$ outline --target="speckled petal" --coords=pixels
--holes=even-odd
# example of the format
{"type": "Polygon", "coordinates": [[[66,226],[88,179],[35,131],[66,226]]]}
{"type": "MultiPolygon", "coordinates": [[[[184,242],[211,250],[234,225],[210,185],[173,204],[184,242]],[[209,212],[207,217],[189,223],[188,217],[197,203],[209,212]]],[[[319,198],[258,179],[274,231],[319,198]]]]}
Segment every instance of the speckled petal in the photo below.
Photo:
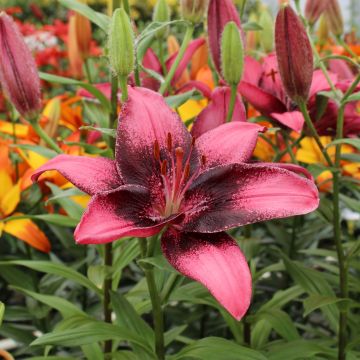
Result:
{"type": "Polygon", "coordinates": [[[78,244],[100,244],[110,242],[127,236],[142,237],[152,236],[159,232],[169,220],[160,218],[153,210],[151,198],[149,190],[141,186],[135,185],[125,185],[113,191],[95,195],[90,202],[80,222],[75,231],[75,239],[78,244]]]}
{"type": "MultiPolygon", "coordinates": [[[[171,164],[171,160],[174,155],[175,148],[182,147],[186,158],[190,151],[192,140],[191,136],[183,123],[176,113],[169,108],[165,102],[162,96],[150,90],[142,88],[133,88],[129,87],[129,98],[122,111],[119,120],[118,132],[116,146],[116,160],[119,171],[125,183],[130,184],[136,184],[150,188],[156,186],[161,182],[159,161],[155,159],[154,148],[155,141],[159,146],[161,161],[167,160],[167,164],[171,164]],[[172,149],[171,154],[168,150],[168,134],[171,134],[172,149]]],[[[194,164],[197,159],[194,153],[194,164]]]]}
{"type": "MultiPolygon", "coordinates": [[[[315,70],[313,73],[311,87],[310,86],[309,98],[313,97],[315,95],[319,92],[323,91],[330,90],[330,86],[328,81],[321,70],[315,70]]],[[[329,77],[332,82],[336,84],[338,81],[338,75],[334,73],[329,73],[329,77]]]]}
{"type": "Polygon", "coordinates": [[[260,81],[263,71],[261,64],[255,59],[249,56],[245,56],[244,61],[244,72],[242,76],[242,81],[255,85],[258,85],[260,81]]]}
{"type": "Polygon", "coordinates": [[[250,160],[256,145],[259,132],[265,131],[264,127],[253,123],[241,122],[231,122],[220,126],[207,132],[198,138],[196,142],[196,146],[200,154],[205,157],[205,167],[207,168],[234,163],[246,162],[250,160]]]}
{"type": "MultiPolygon", "coordinates": [[[[197,138],[206,132],[215,128],[225,123],[228,112],[231,95],[231,91],[229,87],[220,87],[213,91],[212,101],[199,115],[194,122],[193,126],[191,131],[193,136],[197,138]]],[[[240,96],[238,96],[235,105],[233,117],[233,121],[246,121],[246,115],[245,108],[240,96]]]]}
{"type": "Polygon", "coordinates": [[[278,121],[281,124],[299,133],[302,131],[304,124],[305,121],[303,116],[301,112],[299,111],[287,111],[289,112],[279,113],[271,113],[271,117],[278,121]]]}
{"type": "Polygon", "coordinates": [[[163,252],[170,264],[182,274],[203,284],[226,310],[235,318],[239,320],[244,316],[249,307],[251,298],[252,286],[251,274],[246,260],[243,254],[233,238],[225,233],[207,234],[181,233],[170,228],[162,237],[161,243],[163,252]]]}
{"type": "Polygon", "coordinates": [[[309,213],[317,208],[319,201],[318,191],[313,181],[280,167],[257,164],[232,164],[213,168],[200,175],[191,186],[185,196],[184,212],[186,210],[186,217],[182,225],[183,231],[200,232],[207,233],[223,231],[235,227],[257,222],[309,213]]]}
{"type": "Polygon", "coordinates": [[[39,180],[40,175],[47,171],[54,170],[59,172],[69,181],[81,190],[91,195],[101,192],[114,189],[123,184],[118,174],[114,161],[109,159],[100,157],[96,158],[79,156],[59,155],[49,161],[44,165],[37,169],[32,176],[32,180],[35,181],[39,180]]]}
{"type": "Polygon", "coordinates": [[[287,111],[286,106],[277,98],[269,93],[254,85],[246,82],[242,81],[237,88],[239,92],[246,101],[250,103],[253,107],[264,115],[269,116],[273,112],[278,113],[282,113],[287,111]]]}
{"type": "MultiPolygon", "coordinates": [[[[198,38],[198,39],[191,41],[188,46],[177,68],[171,83],[174,85],[177,82],[188,65],[191,59],[194,54],[201,46],[205,44],[205,39],[203,38],[198,38]]],[[[179,52],[175,52],[166,62],[166,66],[168,70],[169,71],[176,58],[179,52]]]]}

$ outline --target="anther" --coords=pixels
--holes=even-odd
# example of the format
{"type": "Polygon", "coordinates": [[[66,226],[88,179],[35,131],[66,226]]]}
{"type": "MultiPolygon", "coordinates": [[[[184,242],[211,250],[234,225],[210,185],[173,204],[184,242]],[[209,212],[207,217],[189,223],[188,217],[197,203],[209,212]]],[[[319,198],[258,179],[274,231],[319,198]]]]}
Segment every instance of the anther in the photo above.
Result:
{"type": "Polygon", "coordinates": [[[172,150],[172,137],[171,133],[168,133],[167,136],[167,148],[170,153],[172,150]]]}
{"type": "Polygon", "coordinates": [[[185,180],[189,177],[190,173],[190,164],[188,164],[190,163],[186,164],[184,171],[184,180],[185,180]]]}
{"type": "Polygon", "coordinates": [[[159,142],[156,140],[155,139],[154,146],[154,156],[157,161],[161,160],[160,159],[160,151],[159,142]]]}
{"type": "Polygon", "coordinates": [[[205,166],[207,161],[206,156],[204,155],[202,155],[201,160],[202,165],[205,166]]]}
{"type": "Polygon", "coordinates": [[[161,174],[164,176],[166,176],[167,172],[167,160],[163,160],[165,161],[162,161],[161,166],[161,174]]]}

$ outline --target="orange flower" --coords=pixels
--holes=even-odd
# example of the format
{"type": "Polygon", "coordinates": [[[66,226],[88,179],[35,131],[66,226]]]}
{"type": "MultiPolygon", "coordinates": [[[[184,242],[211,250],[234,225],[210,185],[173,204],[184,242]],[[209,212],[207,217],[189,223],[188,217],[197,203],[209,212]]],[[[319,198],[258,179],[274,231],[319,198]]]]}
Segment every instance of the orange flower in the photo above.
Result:
{"type": "Polygon", "coordinates": [[[28,219],[15,219],[11,220],[11,217],[21,217],[23,214],[15,212],[16,208],[20,201],[21,189],[21,180],[16,183],[14,183],[10,175],[2,169],[0,169],[0,182],[2,186],[0,188],[0,233],[3,232],[7,233],[25,242],[37,250],[47,253],[50,251],[51,246],[49,241],[46,236],[35,223],[28,219]]]}

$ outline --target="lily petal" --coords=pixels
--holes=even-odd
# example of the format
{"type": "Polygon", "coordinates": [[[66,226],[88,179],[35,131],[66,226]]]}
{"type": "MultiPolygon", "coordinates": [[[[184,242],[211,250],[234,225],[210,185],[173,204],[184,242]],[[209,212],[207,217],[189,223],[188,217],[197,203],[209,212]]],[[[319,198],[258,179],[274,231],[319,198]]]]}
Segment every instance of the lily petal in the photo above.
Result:
{"type": "Polygon", "coordinates": [[[177,114],[170,109],[160,95],[150,90],[142,88],[133,88],[129,87],[129,95],[128,100],[120,114],[116,147],[116,160],[119,171],[125,183],[130,184],[135,184],[147,187],[152,187],[161,181],[160,165],[155,155],[154,149],[155,143],[158,144],[161,161],[167,160],[167,164],[172,164],[175,148],[180,147],[184,150],[184,158],[187,158],[191,147],[192,139],[185,126],[177,114]],[[171,137],[172,152],[168,150],[169,133],[171,137]]]}
{"type": "Polygon", "coordinates": [[[201,174],[193,183],[185,195],[185,202],[184,209],[186,216],[182,229],[186,231],[208,233],[223,231],[235,227],[267,220],[287,217],[309,213],[317,208],[319,201],[318,191],[313,181],[298,175],[293,172],[283,168],[259,164],[231,164],[210,169],[201,174]]]}
{"type": "MultiPolygon", "coordinates": [[[[34,248],[45,253],[49,253],[51,248],[51,244],[46,236],[35,223],[28,219],[20,219],[6,222],[3,231],[25,242],[34,248]]],[[[14,215],[23,215],[18,213],[14,215]]]]}
{"type": "Polygon", "coordinates": [[[207,132],[198,138],[196,142],[196,146],[199,151],[199,153],[205,157],[205,163],[206,169],[220,165],[245,162],[249,161],[252,155],[256,145],[259,132],[264,132],[266,128],[253,123],[239,122],[238,121],[225,124],[207,132]]]}
{"type": "Polygon", "coordinates": [[[271,117],[275,119],[281,124],[299,133],[302,131],[304,124],[305,121],[303,116],[301,112],[297,111],[287,111],[289,112],[279,113],[271,113],[271,117]]]}
{"type": "Polygon", "coordinates": [[[159,215],[154,212],[151,197],[149,190],[141,186],[135,185],[123,185],[117,189],[107,193],[100,193],[94,196],[90,202],[87,209],[84,214],[74,233],[76,242],[80,244],[100,244],[110,242],[127,236],[142,237],[152,236],[158,233],[170,219],[162,219],[159,215]]]}
{"type": "Polygon", "coordinates": [[[274,112],[277,113],[282,113],[287,111],[286,107],[279,99],[256,86],[252,84],[243,81],[238,85],[238,90],[244,99],[257,109],[258,111],[267,116],[274,112]]]}
{"type": "Polygon", "coordinates": [[[244,63],[244,72],[241,80],[254,85],[258,85],[262,76],[263,70],[261,64],[255,59],[249,56],[245,56],[244,63]]]}
{"type": "Polygon", "coordinates": [[[122,183],[116,169],[115,162],[109,159],[100,157],[95,158],[91,157],[60,155],[48,161],[48,162],[36,170],[32,177],[33,182],[39,179],[40,175],[49,170],[56,170],[62,174],[65,178],[81,190],[91,195],[101,192],[110,190],[119,187],[122,183]]]}
{"type": "Polygon", "coordinates": [[[0,202],[0,207],[1,211],[4,216],[10,215],[16,208],[20,201],[20,195],[21,191],[20,188],[20,183],[17,183],[4,195],[0,202]]]}
{"type": "MultiPolygon", "coordinates": [[[[316,70],[313,72],[312,83],[310,89],[309,98],[310,98],[315,95],[319,92],[324,91],[330,89],[330,86],[326,78],[321,70],[316,70]]],[[[337,74],[331,73],[329,73],[329,77],[333,83],[337,83],[338,82],[338,78],[337,74]]]]}
{"type": "MultiPolygon", "coordinates": [[[[188,65],[191,59],[194,54],[199,48],[205,44],[205,39],[203,38],[198,38],[198,39],[191,41],[188,46],[177,68],[171,83],[175,85],[188,65]]],[[[166,67],[169,71],[176,58],[179,52],[175,52],[166,62],[166,67]]]]}
{"type": "MultiPolygon", "coordinates": [[[[212,101],[199,115],[194,122],[193,126],[191,131],[193,136],[198,137],[210,130],[214,129],[219,126],[225,123],[228,112],[231,95],[231,91],[229,87],[220,87],[213,91],[212,101]]],[[[235,105],[233,117],[233,121],[246,121],[246,114],[244,105],[240,98],[241,97],[237,97],[235,105]]]]}
{"type": "Polygon", "coordinates": [[[235,318],[239,320],[244,316],[249,307],[251,298],[252,286],[251,274],[246,260],[243,254],[233,238],[225,233],[207,234],[182,233],[170,228],[162,237],[161,243],[163,253],[171,265],[182,274],[203,284],[227,311],[235,318]]]}

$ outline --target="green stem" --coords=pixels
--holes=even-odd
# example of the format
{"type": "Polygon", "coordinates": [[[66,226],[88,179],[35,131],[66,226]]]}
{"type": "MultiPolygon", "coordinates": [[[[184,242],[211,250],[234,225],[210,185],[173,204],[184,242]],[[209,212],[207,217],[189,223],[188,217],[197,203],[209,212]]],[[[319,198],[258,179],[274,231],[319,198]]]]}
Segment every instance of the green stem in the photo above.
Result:
{"type": "Polygon", "coordinates": [[[117,117],[117,103],[118,83],[118,79],[116,75],[111,74],[111,112],[109,116],[109,124],[111,129],[115,128],[117,117]]]}
{"type": "Polygon", "coordinates": [[[164,83],[161,86],[159,92],[163,95],[169,87],[172,80],[178,67],[180,62],[182,59],[190,41],[191,41],[194,30],[194,24],[189,24],[186,31],[184,38],[184,39],[180,48],[177,56],[169,72],[166,76],[164,83]]]}
{"type": "MultiPolygon", "coordinates": [[[[164,320],[162,308],[161,303],[161,298],[155,282],[154,270],[153,266],[149,264],[143,265],[143,269],[147,283],[148,288],[152,307],[153,319],[155,338],[155,346],[156,354],[159,360],[165,360],[164,328],[164,320]]],[[[139,243],[141,254],[143,258],[147,256],[153,256],[153,253],[150,254],[150,250],[154,248],[153,244],[156,240],[156,236],[152,238],[149,238],[149,243],[148,245],[145,239],[139,239],[139,243]]]]}
{"type": "MultiPolygon", "coordinates": [[[[340,200],[340,181],[341,163],[340,165],[341,157],[341,144],[336,145],[335,164],[335,169],[333,172],[333,204],[334,226],[334,238],[338,259],[340,283],[340,295],[343,299],[348,297],[348,285],[346,259],[342,243],[341,232],[340,200]]],[[[346,360],[346,353],[345,349],[347,340],[347,335],[346,331],[347,325],[347,309],[341,309],[340,311],[338,341],[338,360],[346,360]]],[[[344,104],[339,109],[337,125],[337,139],[343,139],[344,114],[344,104]]]]}
{"type": "Polygon", "coordinates": [[[321,151],[329,166],[333,166],[333,164],[331,159],[326,150],[321,142],[319,135],[310,117],[307,109],[306,102],[302,100],[303,101],[299,101],[298,105],[304,117],[307,126],[310,131],[321,151]]]}
{"type": "Polygon", "coordinates": [[[167,69],[165,63],[164,51],[163,44],[163,39],[161,38],[158,39],[159,54],[159,58],[162,68],[163,74],[165,77],[167,73],[167,69]]]}
{"type": "Polygon", "coordinates": [[[129,1],[127,0],[122,0],[123,2],[123,6],[127,14],[130,16],[130,10],[129,1]]]}
{"type": "Polygon", "coordinates": [[[127,77],[125,76],[120,76],[119,78],[120,86],[122,93],[122,97],[121,99],[123,103],[127,101],[128,97],[127,79],[127,77]]]}
{"type": "Polygon", "coordinates": [[[137,54],[135,50],[135,60],[134,73],[135,81],[135,85],[139,87],[140,86],[141,86],[140,72],[139,68],[139,64],[137,54]]]}
{"type": "Polygon", "coordinates": [[[85,70],[88,81],[91,85],[92,82],[92,79],[91,72],[89,64],[89,58],[86,58],[85,61],[85,70]]]}
{"type": "MultiPolygon", "coordinates": [[[[276,155],[273,160],[273,162],[278,162],[282,159],[281,158],[289,151],[286,149],[276,154],[276,155]]],[[[292,147],[297,147],[304,138],[306,136],[302,135],[297,139],[297,140],[293,142],[292,147]]]]}
{"type": "MultiPolygon", "coordinates": [[[[112,278],[107,276],[105,277],[103,289],[104,295],[103,307],[104,319],[105,322],[110,324],[112,323],[111,314],[110,293],[112,285],[112,278]]],[[[107,273],[107,269],[112,267],[113,260],[112,249],[112,243],[105,244],[105,249],[104,264],[106,268],[105,274],[107,273]]],[[[112,340],[107,340],[104,344],[104,353],[106,354],[112,352],[112,340]]]]}
{"type": "Polygon", "coordinates": [[[247,0],[243,0],[240,8],[240,19],[244,18],[243,17],[246,6],[247,0]]]}
{"type": "Polygon", "coordinates": [[[39,123],[36,119],[32,119],[34,120],[30,120],[30,122],[33,128],[38,135],[48,146],[59,154],[60,154],[63,152],[53,139],[43,130],[39,123]]]}
{"type": "Polygon", "coordinates": [[[226,122],[230,122],[232,119],[234,111],[236,101],[237,93],[237,84],[235,85],[231,85],[231,95],[228,112],[226,120],[226,122]]]}
{"type": "Polygon", "coordinates": [[[292,147],[290,144],[290,138],[288,134],[286,133],[284,133],[284,140],[286,147],[286,149],[288,153],[289,154],[291,159],[294,164],[298,164],[298,162],[293,152],[292,147]]]}

